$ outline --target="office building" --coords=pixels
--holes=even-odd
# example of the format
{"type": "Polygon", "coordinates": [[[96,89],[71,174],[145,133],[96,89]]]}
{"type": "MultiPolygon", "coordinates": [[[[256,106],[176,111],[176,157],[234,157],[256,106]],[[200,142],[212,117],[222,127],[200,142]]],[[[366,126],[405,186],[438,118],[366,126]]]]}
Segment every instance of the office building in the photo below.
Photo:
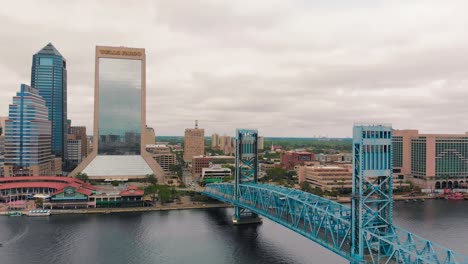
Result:
{"type": "Polygon", "coordinates": [[[293,169],[295,166],[300,165],[304,165],[305,162],[311,162],[315,160],[315,158],[314,153],[303,151],[283,151],[281,154],[281,161],[283,168],[288,169],[293,169]]]}
{"type": "Polygon", "coordinates": [[[202,168],[201,178],[200,181],[205,184],[210,183],[218,183],[223,182],[224,179],[232,176],[232,172],[231,169],[221,167],[221,165],[213,165],[207,168],[202,168]]]}
{"type": "Polygon", "coordinates": [[[80,159],[83,160],[88,154],[88,147],[87,136],[86,127],[82,126],[70,126],[69,129],[69,134],[74,135],[74,140],[79,140],[81,145],[80,148],[81,153],[79,154],[81,155],[80,159]]]}
{"type": "Polygon", "coordinates": [[[201,176],[202,170],[204,168],[209,168],[211,164],[212,158],[210,157],[205,156],[201,155],[202,156],[194,156],[192,159],[192,177],[196,178],[201,176]]]}
{"type": "Polygon", "coordinates": [[[258,149],[260,150],[264,150],[264,136],[259,136],[258,139],[258,149]]]}
{"type": "Polygon", "coordinates": [[[7,118],[9,117],[0,117],[0,177],[3,177],[4,175],[4,163],[5,139],[4,133],[5,129],[5,120],[9,119],[7,118]]]}
{"type": "Polygon", "coordinates": [[[156,141],[155,138],[156,137],[154,129],[150,127],[146,126],[146,131],[144,139],[144,142],[145,146],[148,145],[154,145],[156,141]]]}
{"type": "Polygon", "coordinates": [[[67,130],[67,67],[65,59],[51,43],[50,43],[33,55],[31,78],[31,86],[38,89],[40,95],[45,101],[48,112],[48,117],[51,122],[52,139],[52,153],[57,156],[63,157],[66,150],[67,130]]]}
{"type": "Polygon", "coordinates": [[[195,156],[204,155],[205,140],[204,137],[204,129],[199,129],[198,126],[198,121],[196,121],[194,129],[188,129],[190,128],[185,129],[184,144],[184,157],[183,157],[185,162],[191,162],[193,157],[195,156]]]}
{"type": "Polygon", "coordinates": [[[146,149],[147,151],[151,156],[161,167],[166,174],[169,174],[171,171],[171,167],[176,164],[175,163],[176,159],[175,154],[172,153],[170,149],[167,145],[146,145],[146,149]]]}
{"type": "Polygon", "coordinates": [[[213,133],[211,139],[211,149],[214,150],[218,150],[219,148],[219,135],[215,133],[213,133]]]}
{"type": "Polygon", "coordinates": [[[70,175],[74,176],[79,172],[86,173],[91,180],[124,181],[131,179],[143,179],[149,174],[153,174],[162,182],[164,172],[154,159],[147,153],[144,142],[144,135],[146,131],[146,57],[144,49],[117,47],[96,46],[95,75],[95,92],[94,113],[93,149],[91,153],[70,175]]]}
{"type": "Polygon", "coordinates": [[[347,153],[329,154],[325,154],[321,153],[319,154],[315,154],[315,160],[321,163],[352,163],[352,153],[347,153]]]}
{"type": "Polygon", "coordinates": [[[4,173],[6,177],[13,176],[37,176],[50,174],[51,150],[51,122],[48,118],[48,112],[45,101],[39,94],[38,90],[22,83],[21,89],[13,98],[13,103],[9,105],[9,116],[5,123],[5,160],[4,173]]]}
{"type": "Polygon", "coordinates": [[[406,178],[411,180],[423,189],[430,189],[457,188],[467,183],[468,177],[468,134],[419,134],[419,130],[394,130],[393,137],[393,169],[394,177],[406,178]]]}
{"type": "Polygon", "coordinates": [[[230,137],[230,136],[225,135],[219,137],[219,149],[222,150],[225,155],[233,155],[235,151],[235,138],[230,137]]]}
{"type": "Polygon", "coordinates": [[[67,167],[69,167],[73,169],[79,164],[80,164],[83,159],[82,152],[82,143],[84,140],[86,144],[86,140],[78,139],[76,134],[68,134],[67,143],[66,159],[67,167]]]}
{"type": "Polygon", "coordinates": [[[328,166],[299,166],[298,173],[299,183],[306,182],[310,184],[312,188],[319,188],[324,191],[336,191],[349,192],[352,188],[352,167],[328,166]]]}

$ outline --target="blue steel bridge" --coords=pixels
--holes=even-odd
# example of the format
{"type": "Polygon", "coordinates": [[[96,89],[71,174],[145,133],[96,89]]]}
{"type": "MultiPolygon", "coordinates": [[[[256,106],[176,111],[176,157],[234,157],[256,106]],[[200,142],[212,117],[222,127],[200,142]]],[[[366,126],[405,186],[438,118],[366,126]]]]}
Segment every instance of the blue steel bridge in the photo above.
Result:
{"type": "Polygon", "coordinates": [[[360,125],[354,127],[354,138],[353,149],[354,163],[352,203],[351,207],[346,206],[318,196],[298,190],[284,187],[257,183],[258,162],[257,157],[257,131],[249,129],[237,129],[236,134],[236,175],[234,183],[226,183],[208,184],[202,193],[223,202],[233,204],[235,209],[233,223],[257,223],[260,216],[267,218],[303,236],[350,261],[350,263],[432,263],[437,264],[468,263],[468,257],[456,253],[451,250],[392,224],[393,209],[391,167],[392,150],[391,146],[392,128],[388,125],[360,125]]]}

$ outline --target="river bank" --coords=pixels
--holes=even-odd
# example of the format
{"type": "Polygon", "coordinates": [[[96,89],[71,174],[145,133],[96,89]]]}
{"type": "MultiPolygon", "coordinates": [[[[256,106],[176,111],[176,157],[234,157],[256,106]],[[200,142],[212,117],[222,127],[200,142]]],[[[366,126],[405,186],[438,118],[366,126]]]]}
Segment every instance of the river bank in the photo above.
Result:
{"type": "MultiPolygon", "coordinates": [[[[98,208],[76,209],[68,209],[60,210],[56,209],[50,210],[52,215],[78,214],[106,214],[117,213],[140,212],[162,211],[177,210],[186,210],[199,209],[222,208],[227,208],[232,207],[232,205],[223,203],[217,203],[213,204],[209,203],[201,203],[201,204],[179,205],[175,204],[158,206],[144,207],[113,208],[98,208]]],[[[7,215],[9,211],[1,211],[0,215],[7,215]]],[[[23,213],[23,214],[27,211],[15,210],[23,213]]]]}

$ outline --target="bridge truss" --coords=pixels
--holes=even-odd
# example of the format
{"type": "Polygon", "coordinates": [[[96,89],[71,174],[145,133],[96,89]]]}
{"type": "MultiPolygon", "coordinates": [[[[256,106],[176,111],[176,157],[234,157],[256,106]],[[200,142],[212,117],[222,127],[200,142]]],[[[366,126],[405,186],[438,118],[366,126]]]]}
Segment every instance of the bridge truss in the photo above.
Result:
{"type": "Polygon", "coordinates": [[[392,168],[392,127],[387,125],[361,125],[354,127],[353,134],[353,194],[351,207],[346,206],[312,194],[289,188],[257,183],[258,164],[257,159],[257,140],[258,134],[257,130],[241,129],[236,130],[236,183],[208,184],[203,192],[206,195],[224,202],[233,204],[235,208],[233,220],[236,224],[244,218],[251,219],[261,215],[296,232],[341,256],[353,263],[402,263],[407,264],[420,263],[437,264],[468,263],[468,257],[456,253],[449,249],[413,234],[403,229],[393,225],[392,168]]]}

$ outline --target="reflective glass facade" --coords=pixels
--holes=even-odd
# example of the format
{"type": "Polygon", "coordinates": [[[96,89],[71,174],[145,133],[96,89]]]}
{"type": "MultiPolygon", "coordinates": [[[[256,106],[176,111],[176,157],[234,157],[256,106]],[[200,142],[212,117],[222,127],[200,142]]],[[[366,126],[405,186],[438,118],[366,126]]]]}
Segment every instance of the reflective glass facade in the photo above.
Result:
{"type": "Polygon", "coordinates": [[[403,165],[403,137],[399,136],[394,136],[393,139],[393,167],[402,167],[403,165]]]}
{"type": "Polygon", "coordinates": [[[436,154],[435,158],[436,168],[435,166],[436,174],[436,178],[443,179],[447,177],[456,178],[463,178],[468,177],[468,137],[445,138],[440,137],[436,139],[436,154]]]}
{"type": "Polygon", "coordinates": [[[416,178],[422,178],[426,176],[426,137],[421,137],[413,139],[412,138],[411,145],[411,174],[416,178]]]}
{"type": "Polygon", "coordinates": [[[99,73],[98,77],[99,87],[99,106],[98,113],[99,117],[98,130],[99,137],[98,142],[98,155],[139,155],[141,142],[141,129],[142,117],[141,113],[142,79],[142,61],[129,59],[99,58],[99,73]]]}
{"type": "Polygon", "coordinates": [[[21,89],[13,99],[13,103],[9,107],[9,117],[5,124],[5,164],[10,165],[15,165],[21,167],[38,166],[50,163],[51,155],[51,123],[48,119],[48,111],[45,105],[45,101],[40,97],[37,90],[26,85],[22,84],[21,89]]]}
{"type": "Polygon", "coordinates": [[[65,157],[67,126],[67,79],[66,60],[56,49],[51,43],[50,43],[33,56],[31,79],[31,86],[39,90],[39,95],[45,100],[45,104],[48,110],[48,117],[52,125],[52,151],[56,156],[65,157]]]}

